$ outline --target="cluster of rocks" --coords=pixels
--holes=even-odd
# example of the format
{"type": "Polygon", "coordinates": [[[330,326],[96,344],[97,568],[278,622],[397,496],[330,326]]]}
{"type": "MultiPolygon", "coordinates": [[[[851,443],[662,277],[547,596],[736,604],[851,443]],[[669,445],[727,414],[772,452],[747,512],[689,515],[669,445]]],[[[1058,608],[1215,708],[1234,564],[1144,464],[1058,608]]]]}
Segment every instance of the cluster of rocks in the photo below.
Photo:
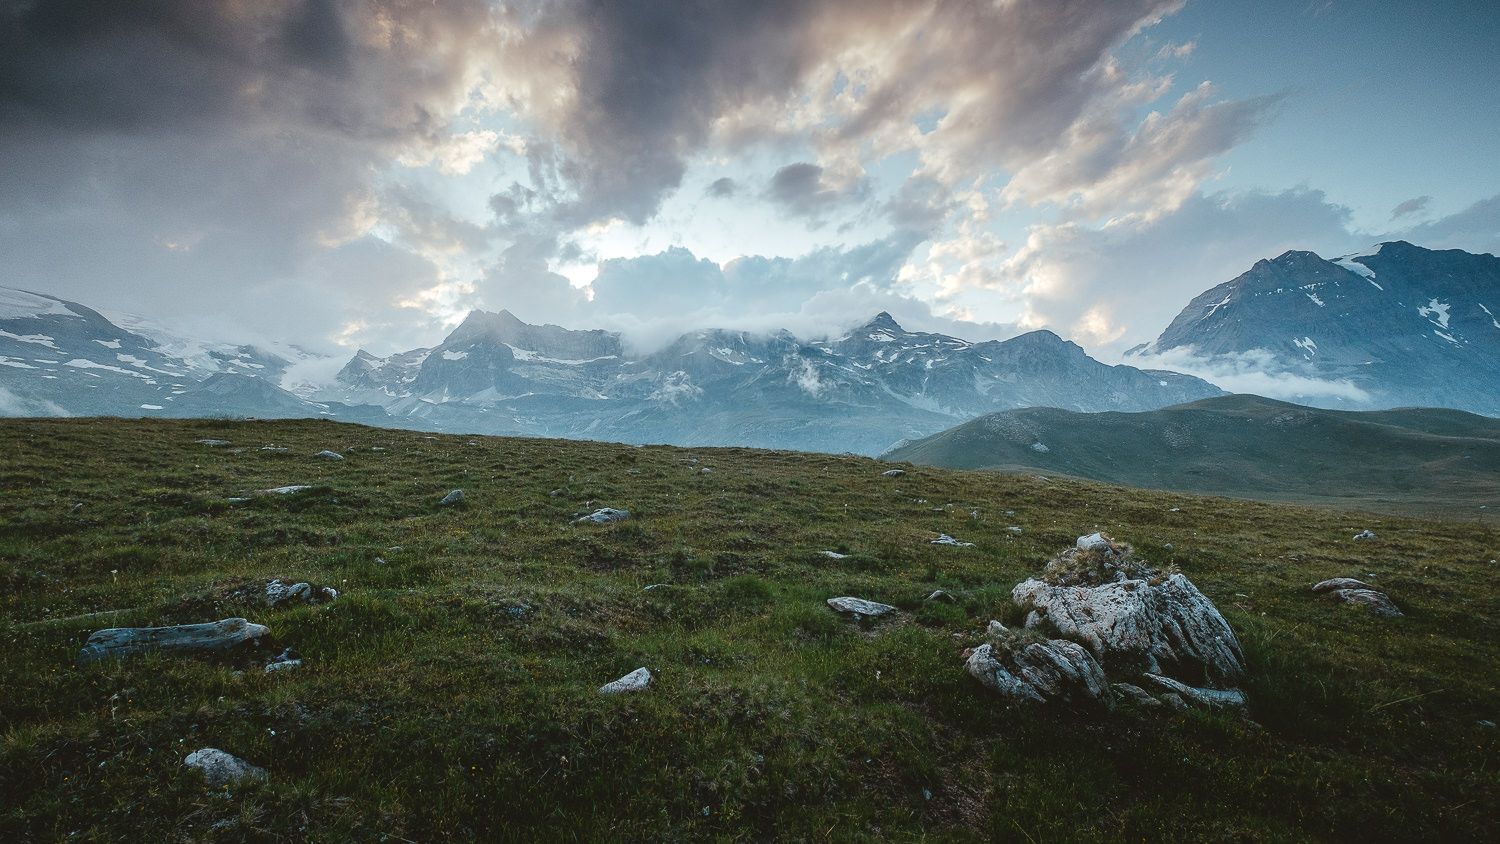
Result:
{"type": "Polygon", "coordinates": [[[1014,631],[992,621],[986,643],[966,653],[966,668],[984,686],[1015,702],[1090,702],[1112,706],[1111,680],[1116,693],[1146,706],[1167,705],[1243,706],[1244,698],[1238,687],[1245,675],[1245,657],[1237,637],[1214,605],[1183,574],[1153,571],[1134,558],[1129,547],[1094,533],[1050,561],[1041,575],[1016,585],[1011,598],[1025,613],[1025,630],[1014,631]]]}
{"type": "Polygon", "coordinates": [[[284,584],[280,579],[274,579],[266,584],[263,599],[267,607],[274,607],[287,602],[301,601],[307,603],[320,603],[335,600],[339,594],[337,590],[331,587],[315,587],[305,581],[292,584],[284,584]]]}

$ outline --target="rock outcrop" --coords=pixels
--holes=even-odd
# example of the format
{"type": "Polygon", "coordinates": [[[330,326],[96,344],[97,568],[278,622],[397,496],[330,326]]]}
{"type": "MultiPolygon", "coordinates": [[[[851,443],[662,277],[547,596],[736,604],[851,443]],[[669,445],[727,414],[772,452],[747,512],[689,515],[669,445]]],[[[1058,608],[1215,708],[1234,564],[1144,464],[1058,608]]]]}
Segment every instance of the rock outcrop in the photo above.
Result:
{"type": "Polygon", "coordinates": [[[1080,539],[1078,544],[1050,562],[1041,577],[1022,582],[1013,589],[1012,599],[1028,612],[1026,627],[1054,632],[1059,636],[1083,643],[1112,675],[1155,674],[1171,677],[1191,685],[1219,689],[1235,689],[1245,674],[1245,658],[1237,637],[1214,605],[1181,573],[1166,575],[1151,571],[1132,557],[1128,548],[1111,542],[1098,534],[1080,539]]]}
{"type": "Polygon", "coordinates": [[[1049,703],[1094,703],[1109,706],[1109,686],[1103,669],[1088,651],[1074,642],[1061,639],[1028,641],[1026,634],[1018,634],[991,622],[990,641],[974,649],[967,658],[966,667],[969,673],[987,688],[1014,702],[1049,703]]]}

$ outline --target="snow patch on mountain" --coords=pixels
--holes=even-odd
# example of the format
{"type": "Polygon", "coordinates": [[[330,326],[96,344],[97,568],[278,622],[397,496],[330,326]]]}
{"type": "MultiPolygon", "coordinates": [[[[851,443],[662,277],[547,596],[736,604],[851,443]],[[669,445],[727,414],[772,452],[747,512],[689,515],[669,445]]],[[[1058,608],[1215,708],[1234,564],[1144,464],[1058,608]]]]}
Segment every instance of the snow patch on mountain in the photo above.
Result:
{"type": "Polygon", "coordinates": [[[1419,315],[1430,320],[1444,329],[1448,328],[1450,313],[1450,304],[1442,303],[1434,297],[1426,307],[1419,307],[1417,311],[1419,315]],[[1437,314],[1437,318],[1433,318],[1433,314],[1437,314]]]}
{"type": "Polygon", "coordinates": [[[0,288],[0,320],[35,318],[48,315],[77,316],[75,312],[70,309],[60,300],[12,288],[0,288]]]}
{"type": "Polygon", "coordinates": [[[1371,269],[1363,264],[1353,260],[1354,256],[1346,256],[1333,261],[1333,263],[1350,271],[1368,280],[1373,280],[1376,276],[1375,272],[1371,269]]]}
{"type": "Polygon", "coordinates": [[[0,338],[10,339],[32,344],[40,345],[57,350],[58,348],[55,344],[55,339],[51,336],[40,334],[33,334],[19,335],[0,329],[0,338]]]}

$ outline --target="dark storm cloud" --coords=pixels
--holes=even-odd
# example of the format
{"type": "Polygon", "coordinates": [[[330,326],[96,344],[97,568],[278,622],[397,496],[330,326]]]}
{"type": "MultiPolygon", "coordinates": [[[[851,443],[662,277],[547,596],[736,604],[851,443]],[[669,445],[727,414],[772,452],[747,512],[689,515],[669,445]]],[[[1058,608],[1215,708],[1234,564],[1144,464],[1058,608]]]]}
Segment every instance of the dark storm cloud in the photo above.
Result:
{"type": "MultiPolygon", "coordinates": [[[[164,313],[223,299],[229,289],[248,298],[244,321],[286,322],[287,301],[253,304],[255,288],[309,298],[308,284],[330,288],[304,310],[313,336],[325,334],[362,302],[354,280],[322,259],[324,251],[360,237],[375,218],[383,197],[372,175],[397,156],[435,147],[448,135],[445,118],[462,98],[470,68],[485,47],[491,10],[478,0],[430,6],[305,0],[250,2],[195,0],[52,0],[0,4],[0,248],[7,274],[106,306],[164,313]]],[[[397,215],[417,220],[410,203],[397,203],[397,215]]],[[[431,283],[430,272],[412,273],[410,285],[431,283]]]]}
{"type": "Polygon", "coordinates": [[[1074,0],[1064,3],[1029,0],[995,4],[934,0],[797,0],[676,4],[640,0],[580,0],[531,6],[508,50],[511,96],[534,122],[540,136],[556,139],[554,170],[572,191],[552,204],[551,213],[560,225],[576,226],[616,217],[643,224],[681,183],[688,159],[715,138],[731,146],[792,132],[779,124],[789,109],[814,101],[837,111],[816,117],[830,150],[896,136],[936,105],[947,115],[930,137],[943,150],[927,162],[941,178],[956,182],[998,165],[1018,166],[1049,151],[1082,113],[1125,82],[1105,64],[1110,50],[1143,24],[1180,6],[1177,0],[1074,0]],[[839,70],[860,74],[858,97],[835,107],[822,101],[839,70]]]}

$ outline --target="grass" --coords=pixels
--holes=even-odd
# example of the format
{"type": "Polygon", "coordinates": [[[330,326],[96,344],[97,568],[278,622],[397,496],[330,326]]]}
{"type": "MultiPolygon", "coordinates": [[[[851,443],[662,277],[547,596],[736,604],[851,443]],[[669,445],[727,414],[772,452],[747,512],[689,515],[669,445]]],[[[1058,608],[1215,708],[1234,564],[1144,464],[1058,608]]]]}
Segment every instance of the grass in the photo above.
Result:
{"type": "Polygon", "coordinates": [[[0,840],[364,841],[559,840],[1123,841],[1128,840],[1485,840],[1492,831],[1497,782],[1497,672],[1496,532],[1480,524],[1358,514],[1120,488],[1092,482],[908,466],[904,478],[882,477],[888,464],[851,456],[417,434],[333,422],[0,420],[0,840]],[[1181,570],[1218,605],[1242,640],[1250,665],[1249,714],[1116,710],[1112,715],[1005,707],[965,674],[960,651],[981,642],[988,619],[1019,623],[1008,592],[1081,534],[1098,530],[1131,544],[1144,565],[1181,570]],[[150,655],[77,667],[73,658],[94,629],[196,622],[236,616],[268,625],[277,641],[254,652],[205,659],[150,655]],[[181,760],[209,745],[269,769],[269,782],[211,790],[181,760]],[[1387,590],[1407,617],[1389,621],[1310,593],[1315,581],[1354,575],[1387,590]],[[335,602],[264,609],[252,598],[272,577],[340,589],[335,602]],[[823,601],[845,593],[896,605],[901,620],[858,624],[835,616],[823,601]],[[649,692],[606,698],[596,688],[644,664],[655,673],[649,692]],[[606,525],[572,525],[576,516],[606,505],[631,510],[631,519],[606,525]],[[301,670],[265,675],[260,667],[284,646],[305,658],[301,670]],[[934,588],[952,594],[954,605],[923,603],[934,588]],[[309,489],[280,496],[255,492],[293,483],[309,489]],[[467,494],[456,506],[436,503],[454,487],[467,494]],[[942,532],[975,546],[932,546],[942,532]],[[342,461],[312,459],[323,448],[345,453],[342,461]],[[1350,540],[1367,527],[1380,541],[1350,540]]]}

